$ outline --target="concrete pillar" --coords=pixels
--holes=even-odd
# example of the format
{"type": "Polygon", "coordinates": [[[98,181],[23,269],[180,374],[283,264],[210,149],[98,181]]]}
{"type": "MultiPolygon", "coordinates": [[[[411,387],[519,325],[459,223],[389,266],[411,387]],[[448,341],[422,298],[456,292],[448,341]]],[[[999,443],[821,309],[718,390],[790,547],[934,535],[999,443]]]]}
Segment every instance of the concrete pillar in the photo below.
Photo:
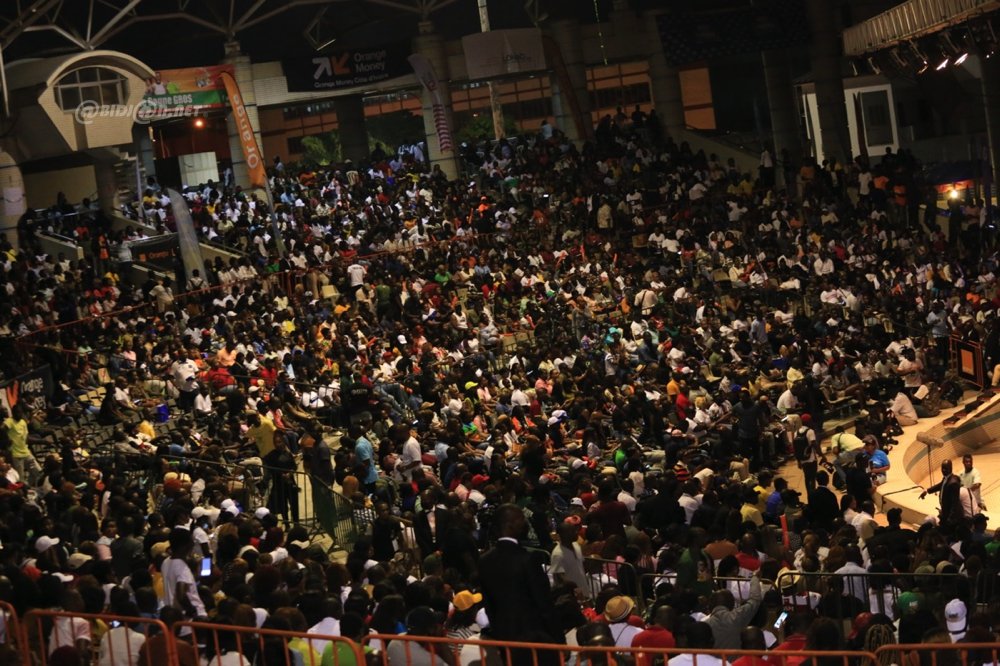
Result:
{"type": "Polygon", "coordinates": [[[155,149],[150,133],[151,129],[149,125],[136,123],[133,128],[133,149],[140,164],[143,174],[144,179],[148,176],[155,175],[155,149]]]}
{"type": "Polygon", "coordinates": [[[350,95],[335,98],[334,102],[338,125],[338,133],[343,158],[352,160],[355,164],[367,161],[369,157],[368,133],[366,127],[363,99],[362,95],[350,95]]]}
{"type": "MultiPolygon", "coordinates": [[[[446,120],[454,135],[455,129],[452,116],[452,107],[449,87],[447,83],[449,79],[449,72],[443,37],[434,31],[433,26],[428,20],[419,23],[419,34],[415,37],[413,47],[414,52],[424,55],[430,63],[438,81],[438,87],[445,110],[446,120]]],[[[427,158],[432,167],[436,164],[449,179],[457,178],[459,169],[456,157],[458,145],[453,142],[453,150],[444,154],[441,150],[433,116],[434,96],[424,88],[421,92],[421,103],[427,149],[427,158]]]]}
{"type": "Polygon", "coordinates": [[[837,4],[828,0],[808,0],[806,6],[811,34],[811,60],[820,125],[819,132],[820,144],[824,159],[835,157],[843,164],[852,158],[851,146],[849,137],[842,68],[843,63],[841,37],[837,13],[837,4]]]}
{"type": "Polygon", "coordinates": [[[649,48],[648,57],[654,107],[668,135],[676,138],[678,132],[685,129],[686,125],[679,73],[667,60],[659,33],[657,12],[648,12],[643,15],[643,24],[646,30],[645,41],[649,48]]]}
{"type": "Polygon", "coordinates": [[[989,156],[994,175],[994,189],[996,185],[996,174],[1000,173],[1000,57],[981,58],[981,82],[983,94],[983,103],[986,120],[989,156]]]}
{"type": "Polygon", "coordinates": [[[4,196],[0,204],[0,231],[12,245],[15,250],[19,248],[17,224],[21,217],[27,210],[27,204],[25,187],[22,172],[12,156],[6,152],[0,151],[0,192],[4,196]]]}
{"type": "Polygon", "coordinates": [[[551,35],[562,62],[561,73],[554,63],[548,63],[553,69],[551,80],[554,119],[554,126],[563,131],[570,140],[575,141],[585,140],[591,136],[593,127],[590,99],[587,83],[587,70],[583,53],[580,26],[576,20],[559,20],[552,24],[551,35]],[[576,113],[577,109],[583,126],[578,128],[576,113]],[[566,84],[568,79],[568,91],[566,84]]]}
{"type": "MultiPolygon", "coordinates": [[[[1000,57],[995,56],[990,58],[981,58],[980,75],[983,94],[983,104],[987,129],[987,142],[988,158],[992,167],[990,182],[992,196],[998,196],[998,174],[1000,174],[1000,57]]],[[[984,202],[992,208],[991,198],[987,197],[984,202]]]]}
{"type": "Polygon", "coordinates": [[[780,185],[784,184],[784,169],[777,163],[783,151],[787,149],[791,162],[797,166],[801,158],[801,146],[796,107],[795,92],[789,61],[789,54],[785,49],[762,52],[762,57],[772,132],[773,140],[773,154],[776,165],[776,182],[780,185]]]}
{"type": "Polygon", "coordinates": [[[115,171],[115,162],[109,159],[95,157],[93,165],[99,205],[102,211],[109,215],[113,212],[120,210],[120,205],[118,193],[118,181],[115,171]]]}
{"type": "MultiPolygon", "coordinates": [[[[252,74],[252,66],[249,56],[241,54],[239,44],[235,42],[228,42],[225,46],[225,57],[223,62],[233,66],[235,79],[239,87],[250,124],[254,131],[258,147],[262,150],[263,145],[260,134],[260,123],[252,74]]],[[[249,176],[234,115],[230,113],[227,119],[227,129],[235,184],[245,188],[249,187],[249,176]]],[[[270,162],[269,156],[262,155],[266,167],[270,162]]]]}

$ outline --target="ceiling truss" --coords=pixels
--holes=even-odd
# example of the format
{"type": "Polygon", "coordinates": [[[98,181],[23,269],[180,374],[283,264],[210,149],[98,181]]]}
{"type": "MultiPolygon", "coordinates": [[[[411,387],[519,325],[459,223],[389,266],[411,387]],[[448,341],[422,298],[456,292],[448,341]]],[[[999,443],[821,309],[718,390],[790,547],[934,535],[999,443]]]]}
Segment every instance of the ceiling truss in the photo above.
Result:
{"type": "MultiPolygon", "coordinates": [[[[7,49],[23,35],[38,32],[52,32],[66,40],[68,50],[93,50],[101,48],[116,35],[137,25],[157,21],[182,20],[198,26],[229,41],[236,41],[240,33],[293,9],[311,6],[317,8],[311,20],[304,22],[303,35],[315,49],[331,44],[337,38],[335,21],[326,16],[329,7],[352,0],[70,0],[75,8],[86,3],[85,15],[63,11],[66,0],[4,0],[0,9],[0,50],[7,49]]],[[[426,21],[431,14],[458,0],[362,0],[367,4],[417,16],[426,21]]]]}

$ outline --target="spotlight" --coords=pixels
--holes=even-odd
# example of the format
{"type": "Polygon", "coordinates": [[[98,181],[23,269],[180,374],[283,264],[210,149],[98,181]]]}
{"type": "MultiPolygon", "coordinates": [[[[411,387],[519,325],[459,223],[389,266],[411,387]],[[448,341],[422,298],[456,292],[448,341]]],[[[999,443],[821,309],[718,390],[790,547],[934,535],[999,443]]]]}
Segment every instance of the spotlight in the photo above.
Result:
{"type": "Polygon", "coordinates": [[[199,129],[203,129],[205,126],[205,121],[202,117],[198,117],[194,119],[193,124],[195,128],[199,129]]]}
{"type": "Polygon", "coordinates": [[[946,56],[935,68],[936,71],[940,71],[944,69],[948,66],[950,62],[950,58],[946,56]]]}
{"type": "Polygon", "coordinates": [[[927,71],[929,64],[927,56],[920,49],[916,43],[912,42],[909,45],[912,52],[917,59],[919,64],[917,68],[917,73],[922,74],[927,71]]]}
{"type": "Polygon", "coordinates": [[[958,199],[960,196],[959,190],[955,189],[951,189],[948,195],[950,199],[958,199]]]}
{"type": "Polygon", "coordinates": [[[953,64],[957,66],[963,64],[967,60],[969,56],[969,52],[962,52],[955,60],[953,64]]]}

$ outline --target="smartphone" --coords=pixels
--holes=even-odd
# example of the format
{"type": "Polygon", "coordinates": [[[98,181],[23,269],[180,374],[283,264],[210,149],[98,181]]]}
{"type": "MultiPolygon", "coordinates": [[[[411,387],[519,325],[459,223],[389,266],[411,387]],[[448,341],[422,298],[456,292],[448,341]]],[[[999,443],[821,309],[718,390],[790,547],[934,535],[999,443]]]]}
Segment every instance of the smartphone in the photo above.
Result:
{"type": "Polygon", "coordinates": [[[212,563],[210,557],[204,557],[201,562],[200,575],[203,579],[211,576],[212,572],[212,563]]]}
{"type": "Polygon", "coordinates": [[[785,623],[787,619],[788,615],[788,611],[783,611],[778,617],[774,623],[773,627],[775,631],[780,631],[785,623]]]}

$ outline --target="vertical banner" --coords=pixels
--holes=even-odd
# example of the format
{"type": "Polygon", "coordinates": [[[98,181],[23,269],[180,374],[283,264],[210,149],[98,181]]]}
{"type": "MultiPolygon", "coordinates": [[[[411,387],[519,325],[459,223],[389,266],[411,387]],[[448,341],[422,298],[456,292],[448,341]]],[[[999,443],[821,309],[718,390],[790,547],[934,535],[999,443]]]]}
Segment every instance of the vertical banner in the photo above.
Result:
{"type": "Polygon", "coordinates": [[[199,242],[197,237],[192,218],[185,199],[176,191],[168,188],[167,192],[173,209],[178,236],[180,253],[188,282],[192,279],[194,270],[203,270],[204,263],[199,242]]]}
{"type": "Polygon", "coordinates": [[[441,153],[448,153],[453,152],[453,146],[451,133],[448,123],[446,110],[438,79],[430,62],[422,54],[411,54],[408,59],[417,77],[421,82],[425,89],[431,96],[433,117],[439,143],[441,153]]]}
{"type": "Polygon", "coordinates": [[[278,251],[282,257],[286,254],[285,246],[279,228],[277,215],[274,209],[274,201],[264,167],[263,158],[256,140],[237,82],[233,76],[227,72],[223,72],[220,77],[224,84],[233,111],[242,148],[248,171],[251,186],[264,189],[272,219],[272,227],[278,251]]]}
{"type": "Polygon", "coordinates": [[[223,72],[220,77],[224,84],[233,111],[242,148],[252,186],[267,188],[267,179],[262,156],[236,80],[229,72],[223,72]]]}

